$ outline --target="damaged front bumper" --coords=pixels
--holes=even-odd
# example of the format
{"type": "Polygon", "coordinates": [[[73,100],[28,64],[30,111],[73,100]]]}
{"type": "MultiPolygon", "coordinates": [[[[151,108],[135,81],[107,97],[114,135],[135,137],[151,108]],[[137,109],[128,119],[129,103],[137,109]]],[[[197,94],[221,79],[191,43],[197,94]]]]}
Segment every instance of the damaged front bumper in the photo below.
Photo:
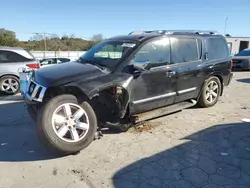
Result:
{"type": "Polygon", "coordinates": [[[47,88],[37,83],[33,80],[31,80],[28,85],[27,89],[24,95],[24,99],[26,103],[31,104],[39,102],[42,102],[46,91],[47,89],[47,88]]]}

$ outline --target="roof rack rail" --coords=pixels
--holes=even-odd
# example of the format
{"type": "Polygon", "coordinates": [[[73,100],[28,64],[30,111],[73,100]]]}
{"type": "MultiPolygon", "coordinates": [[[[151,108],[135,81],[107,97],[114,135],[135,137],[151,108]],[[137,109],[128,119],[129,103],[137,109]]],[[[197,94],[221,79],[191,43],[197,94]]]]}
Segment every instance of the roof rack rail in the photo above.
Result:
{"type": "Polygon", "coordinates": [[[219,33],[216,31],[201,30],[167,30],[167,33],[172,33],[174,34],[183,33],[198,34],[203,35],[201,34],[206,34],[215,35],[219,33]]]}
{"type": "Polygon", "coordinates": [[[206,34],[215,35],[219,33],[216,31],[199,30],[153,30],[151,31],[134,31],[130,33],[129,34],[129,35],[138,34],[145,34],[149,33],[162,34],[197,34],[201,35],[206,34]]]}
{"type": "Polygon", "coordinates": [[[133,31],[130,33],[129,34],[129,35],[138,34],[147,34],[151,33],[160,34],[165,34],[166,30],[154,30],[150,31],[152,30],[149,30],[145,31],[133,31]]]}

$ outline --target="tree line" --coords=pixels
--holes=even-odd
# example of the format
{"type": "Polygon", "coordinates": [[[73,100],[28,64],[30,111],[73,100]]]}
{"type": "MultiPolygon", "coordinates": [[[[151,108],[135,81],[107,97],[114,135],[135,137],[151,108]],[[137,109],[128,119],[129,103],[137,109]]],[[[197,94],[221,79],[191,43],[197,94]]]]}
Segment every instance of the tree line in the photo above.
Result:
{"type": "Polygon", "coordinates": [[[46,35],[40,34],[35,34],[27,41],[19,41],[16,36],[16,32],[4,29],[0,29],[0,46],[21,47],[29,50],[40,51],[45,51],[43,50],[52,51],[85,51],[87,50],[97,43],[103,40],[103,34],[99,34],[93,35],[92,39],[86,40],[76,37],[73,35],[65,35],[61,37],[55,34],[46,35]]]}

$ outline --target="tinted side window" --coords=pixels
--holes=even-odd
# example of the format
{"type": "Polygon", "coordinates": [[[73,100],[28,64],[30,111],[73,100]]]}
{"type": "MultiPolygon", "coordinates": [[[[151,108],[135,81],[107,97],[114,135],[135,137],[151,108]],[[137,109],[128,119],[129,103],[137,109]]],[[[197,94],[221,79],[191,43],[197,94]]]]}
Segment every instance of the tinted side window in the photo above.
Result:
{"type": "Polygon", "coordinates": [[[5,51],[0,51],[0,61],[1,63],[8,62],[7,53],[6,55],[5,51]]]}
{"type": "Polygon", "coordinates": [[[216,59],[220,59],[229,57],[229,51],[228,46],[224,39],[220,38],[209,38],[211,39],[207,39],[207,50],[208,58],[209,60],[216,59]]]}
{"type": "Polygon", "coordinates": [[[58,59],[57,60],[58,65],[60,63],[62,63],[69,62],[70,60],[71,59],[64,58],[60,58],[58,59]]]}
{"type": "Polygon", "coordinates": [[[9,63],[13,62],[13,63],[17,62],[21,62],[30,61],[30,59],[28,59],[22,56],[21,55],[11,51],[7,51],[1,50],[0,53],[0,62],[3,63],[9,63]]]}
{"type": "Polygon", "coordinates": [[[175,63],[179,63],[195,61],[200,59],[201,49],[201,43],[200,39],[198,44],[197,42],[197,39],[187,38],[171,38],[171,46],[172,62],[175,63]],[[199,51],[198,49],[199,46],[199,51]]]}
{"type": "Polygon", "coordinates": [[[170,64],[170,42],[169,38],[165,38],[161,39],[149,42],[142,47],[136,54],[134,58],[134,62],[138,65],[140,64],[145,68],[150,68],[167,65],[168,64],[170,64]]]}
{"type": "Polygon", "coordinates": [[[44,60],[43,60],[39,63],[42,65],[56,64],[56,63],[55,59],[46,59],[44,60]]]}

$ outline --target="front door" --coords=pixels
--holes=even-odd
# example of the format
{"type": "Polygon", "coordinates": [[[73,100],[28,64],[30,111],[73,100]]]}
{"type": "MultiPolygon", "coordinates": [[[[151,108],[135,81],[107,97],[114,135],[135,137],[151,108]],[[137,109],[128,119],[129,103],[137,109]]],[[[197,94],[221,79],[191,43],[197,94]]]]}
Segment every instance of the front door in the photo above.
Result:
{"type": "Polygon", "coordinates": [[[201,40],[195,38],[183,37],[177,37],[179,38],[172,37],[171,40],[171,61],[176,65],[178,65],[177,82],[177,94],[175,102],[179,102],[184,101],[188,99],[196,98],[198,95],[205,75],[202,71],[202,45],[203,47],[201,40]]]}
{"type": "Polygon", "coordinates": [[[170,65],[170,40],[166,37],[167,38],[155,39],[150,41],[143,45],[135,55],[132,61],[135,67],[142,67],[141,71],[137,72],[138,75],[134,77],[131,88],[130,101],[130,113],[133,114],[148,111],[157,108],[172,104],[174,102],[176,94],[176,66],[170,65]]]}

